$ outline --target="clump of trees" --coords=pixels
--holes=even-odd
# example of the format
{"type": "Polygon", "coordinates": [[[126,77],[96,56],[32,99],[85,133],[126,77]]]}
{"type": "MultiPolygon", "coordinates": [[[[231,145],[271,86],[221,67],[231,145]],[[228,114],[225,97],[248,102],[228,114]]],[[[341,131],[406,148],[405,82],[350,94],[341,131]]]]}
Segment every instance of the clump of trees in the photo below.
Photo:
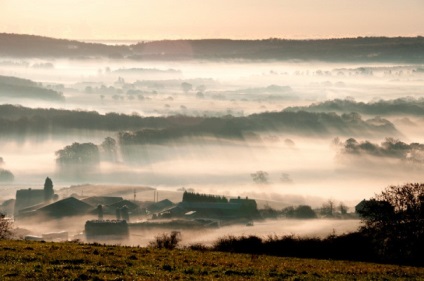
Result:
{"type": "Polygon", "coordinates": [[[71,145],[66,146],[62,149],[55,152],[57,165],[65,167],[76,165],[96,165],[100,162],[101,158],[107,161],[116,161],[118,150],[118,146],[116,140],[108,136],[99,146],[93,143],[80,143],[76,142],[71,145]]]}
{"type": "Polygon", "coordinates": [[[287,218],[307,219],[310,219],[317,218],[317,215],[315,211],[308,205],[300,205],[296,207],[291,206],[287,207],[282,210],[282,214],[287,218]]]}
{"type": "Polygon", "coordinates": [[[204,194],[194,193],[185,191],[183,194],[182,202],[189,202],[200,203],[198,202],[207,203],[228,203],[228,199],[227,198],[223,196],[219,196],[204,194]]]}
{"type": "Polygon", "coordinates": [[[8,170],[0,168],[0,182],[10,182],[14,181],[14,176],[12,172],[8,170]]]}
{"type": "Polygon", "coordinates": [[[398,99],[372,101],[367,103],[361,102],[357,102],[351,99],[336,99],[312,104],[308,106],[290,107],[285,110],[289,111],[297,111],[320,112],[357,112],[361,114],[377,116],[403,114],[419,116],[423,116],[424,112],[424,98],[403,97],[398,99]]]}
{"type": "Polygon", "coordinates": [[[340,142],[340,139],[336,139],[332,142],[340,147],[340,153],[350,155],[369,155],[379,157],[386,157],[395,158],[412,163],[424,163],[424,144],[418,143],[412,143],[408,144],[397,139],[391,138],[386,138],[385,141],[380,144],[376,144],[366,140],[364,141],[358,141],[353,138],[349,138],[344,142],[340,142]]]}
{"type": "Polygon", "coordinates": [[[265,171],[260,170],[254,173],[251,173],[250,175],[253,181],[258,184],[265,184],[269,183],[269,174],[265,171]]]}
{"type": "Polygon", "coordinates": [[[4,164],[4,160],[1,156],[0,158],[0,182],[10,182],[14,181],[14,176],[12,172],[8,170],[1,168],[4,164]]]}
{"type": "Polygon", "coordinates": [[[349,219],[355,216],[347,213],[348,208],[345,204],[341,202],[336,206],[336,202],[332,200],[329,200],[323,204],[321,208],[315,209],[308,205],[289,206],[279,210],[273,208],[267,204],[263,208],[259,210],[262,218],[267,219],[287,218],[290,219],[303,219],[326,218],[342,218],[349,219]]]}
{"type": "Polygon", "coordinates": [[[108,161],[115,162],[117,161],[118,149],[118,145],[116,140],[110,137],[106,137],[105,139],[100,146],[100,153],[102,157],[103,155],[104,160],[108,161]]]}
{"type": "Polygon", "coordinates": [[[372,240],[374,248],[380,257],[389,260],[405,261],[414,262],[418,260],[424,261],[424,183],[409,183],[403,185],[387,187],[383,192],[365,203],[358,211],[362,218],[364,224],[360,231],[372,240]]]}
{"type": "Polygon", "coordinates": [[[118,151],[117,142],[112,138],[108,137],[99,145],[92,143],[80,143],[76,142],[61,149],[55,152],[57,165],[59,168],[62,175],[75,176],[82,176],[96,169],[101,160],[109,161],[113,162],[117,160],[117,155],[118,151]]]}
{"type": "Polygon", "coordinates": [[[61,166],[73,165],[78,164],[83,164],[83,165],[87,164],[91,165],[98,164],[100,159],[99,154],[99,150],[96,144],[90,143],[78,143],[76,142],[71,145],[69,145],[60,150],[55,153],[57,157],[56,162],[61,166]]]}

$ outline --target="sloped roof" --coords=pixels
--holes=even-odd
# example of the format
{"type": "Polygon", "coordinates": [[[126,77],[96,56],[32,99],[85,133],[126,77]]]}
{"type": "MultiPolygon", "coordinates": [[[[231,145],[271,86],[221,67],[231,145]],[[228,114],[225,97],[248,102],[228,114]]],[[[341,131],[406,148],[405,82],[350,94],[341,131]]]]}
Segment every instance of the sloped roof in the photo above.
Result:
{"type": "Polygon", "coordinates": [[[9,199],[7,200],[6,200],[0,205],[4,207],[10,206],[15,204],[15,199],[9,199]]]}
{"type": "Polygon", "coordinates": [[[93,197],[88,197],[80,200],[90,205],[95,207],[99,205],[110,205],[123,200],[123,198],[121,197],[103,196],[91,196],[93,197]]]}
{"type": "MultiPolygon", "coordinates": [[[[103,214],[106,215],[115,215],[116,213],[116,208],[110,207],[111,206],[102,205],[103,214]]],[[[97,216],[98,215],[98,211],[97,207],[92,207],[88,213],[89,214],[97,216]]]]}
{"type": "Polygon", "coordinates": [[[149,205],[147,209],[152,212],[161,211],[165,209],[166,208],[170,207],[174,205],[174,203],[167,199],[165,199],[158,202],[154,203],[150,205],[149,205]]]}
{"type": "Polygon", "coordinates": [[[108,206],[116,209],[117,208],[121,208],[125,205],[127,206],[129,210],[132,210],[138,208],[139,206],[133,202],[132,202],[128,200],[121,200],[121,201],[108,205],[108,206]]]}
{"type": "Polygon", "coordinates": [[[21,214],[34,211],[39,209],[49,204],[48,202],[45,202],[41,203],[24,208],[19,210],[18,213],[21,214]]]}
{"type": "Polygon", "coordinates": [[[37,213],[41,212],[46,215],[53,217],[60,217],[78,215],[86,213],[92,208],[92,206],[73,197],[69,197],[64,199],[63,199],[56,202],[48,205],[37,210],[37,213]]]}

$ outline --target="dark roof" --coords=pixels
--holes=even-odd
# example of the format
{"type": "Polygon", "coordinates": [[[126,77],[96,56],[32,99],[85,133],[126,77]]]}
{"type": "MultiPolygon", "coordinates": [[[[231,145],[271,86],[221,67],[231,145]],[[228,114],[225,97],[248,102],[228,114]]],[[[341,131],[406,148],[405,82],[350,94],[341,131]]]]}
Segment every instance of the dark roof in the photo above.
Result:
{"type": "Polygon", "coordinates": [[[92,207],[92,206],[73,197],[69,197],[64,199],[63,199],[56,202],[48,205],[37,210],[37,213],[42,213],[49,216],[54,217],[60,217],[78,215],[87,213],[92,207]]]}
{"type": "Polygon", "coordinates": [[[123,200],[123,198],[121,197],[102,196],[91,196],[93,197],[88,197],[80,200],[95,207],[99,205],[110,205],[123,200]]]}
{"type": "Polygon", "coordinates": [[[367,202],[368,201],[364,199],[358,203],[355,207],[355,211],[358,212],[362,211],[364,208],[367,202]]]}
{"type": "MultiPolygon", "coordinates": [[[[102,205],[102,210],[104,215],[115,215],[116,213],[116,209],[105,205],[102,205]]],[[[98,215],[98,211],[97,206],[95,207],[91,207],[90,212],[89,210],[88,214],[97,216],[98,215]]]]}
{"type": "Polygon", "coordinates": [[[149,205],[147,209],[152,212],[156,212],[161,211],[174,205],[174,203],[167,199],[165,199],[158,202],[154,203],[150,205],[149,205]]]}
{"type": "Polygon", "coordinates": [[[132,210],[138,208],[139,206],[133,202],[132,202],[128,200],[122,200],[120,201],[109,205],[109,207],[115,208],[121,208],[125,205],[127,206],[129,210],[132,210]]]}
{"type": "Polygon", "coordinates": [[[9,200],[5,200],[2,204],[1,206],[5,207],[10,206],[15,204],[15,199],[7,199],[9,200]]]}
{"type": "Polygon", "coordinates": [[[29,212],[32,212],[45,206],[49,204],[49,202],[43,202],[41,203],[24,208],[19,210],[18,213],[21,214],[29,212]]]}

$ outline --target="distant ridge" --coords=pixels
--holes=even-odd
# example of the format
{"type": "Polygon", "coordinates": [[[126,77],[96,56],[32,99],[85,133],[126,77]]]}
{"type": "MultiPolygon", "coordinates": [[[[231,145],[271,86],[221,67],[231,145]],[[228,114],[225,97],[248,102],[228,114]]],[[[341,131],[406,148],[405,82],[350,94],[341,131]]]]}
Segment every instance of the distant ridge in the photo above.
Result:
{"type": "Polygon", "coordinates": [[[97,43],[87,43],[73,40],[57,39],[40,36],[0,33],[0,57],[63,57],[84,59],[105,57],[116,59],[151,60],[181,60],[193,59],[216,60],[235,60],[239,59],[254,60],[305,60],[357,62],[391,62],[424,63],[424,37],[366,37],[330,39],[296,40],[279,39],[251,40],[212,39],[194,40],[169,40],[142,42],[132,45],[108,45],[97,43]]]}

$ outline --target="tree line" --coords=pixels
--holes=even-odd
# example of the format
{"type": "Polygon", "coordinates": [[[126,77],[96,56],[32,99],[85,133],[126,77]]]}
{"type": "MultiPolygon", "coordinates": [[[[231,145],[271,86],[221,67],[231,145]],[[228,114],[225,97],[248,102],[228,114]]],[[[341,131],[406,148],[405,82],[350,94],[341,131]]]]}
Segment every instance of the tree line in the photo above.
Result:
{"type": "Polygon", "coordinates": [[[383,116],[392,115],[424,116],[424,98],[419,98],[407,97],[405,98],[401,98],[390,100],[381,100],[369,102],[357,102],[351,99],[336,99],[312,104],[308,106],[289,107],[284,110],[289,111],[297,111],[320,112],[336,112],[340,113],[347,112],[357,112],[362,114],[383,116]]]}
{"type": "Polygon", "coordinates": [[[384,119],[374,119],[364,120],[358,113],[353,113],[338,115],[333,113],[289,112],[284,111],[276,112],[267,112],[255,114],[244,117],[235,117],[230,115],[219,117],[201,117],[178,115],[163,117],[145,117],[114,113],[100,114],[95,111],[88,111],[53,109],[32,109],[20,106],[8,105],[0,105],[0,133],[33,134],[42,134],[51,133],[65,129],[86,129],[119,132],[119,141],[121,145],[134,144],[155,143],[184,137],[199,136],[213,136],[221,138],[237,138],[242,139],[255,136],[255,132],[276,131],[306,135],[326,135],[330,134],[349,135],[356,135],[359,131],[363,135],[373,135],[377,134],[394,135],[399,134],[393,124],[384,119]]]}
{"type": "Polygon", "coordinates": [[[218,196],[214,195],[204,194],[189,192],[185,191],[182,198],[182,202],[199,203],[228,203],[228,199],[226,197],[222,196],[218,196]]]}
{"type": "MultiPolygon", "coordinates": [[[[322,239],[315,237],[296,237],[292,235],[281,236],[271,235],[266,238],[261,238],[253,235],[237,237],[231,235],[219,239],[210,247],[201,247],[194,245],[194,249],[198,248],[204,250],[210,249],[227,252],[234,252],[254,254],[261,254],[307,258],[334,259],[339,259],[404,264],[424,266],[424,183],[408,183],[406,184],[389,186],[369,200],[364,200],[362,207],[357,210],[362,220],[362,226],[355,232],[338,235],[332,234],[322,239]]],[[[298,209],[304,208],[298,205],[298,209]]]]}
{"type": "Polygon", "coordinates": [[[318,208],[313,208],[309,205],[305,205],[289,206],[284,208],[280,210],[273,208],[267,204],[261,209],[259,211],[261,215],[264,219],[276,219],[280,218],[295,219],[304,219],[327,218],[331,218],[346,219],[357,218],[355,214],[348,213],[348,207],[342,202],[337,203],[333,200],[329,200],[324,203],[318,208]]]}
{"type": "Polygon", "coordinates": [[[147,59],[161,60],[168,59],[200,59],[215,60],[220,59],[279,60],[291,60],[295,59],[304,60],[345,61],[368,62],[373,61],[380,62],[385,61],[418,63],[423,61],[424,37],[399,37],[395,38],[379,37],[366,37],[331,39],[303,40],[292,40],[272,38],[261,40],[239,40],[217,39],[189,40],[169,40],[142,42],[128,46],[121,45],[117,46],[110,46],[102,44],[87,43],[71,40],[56,39],[38,36],[0,33],[0,55],[7,57],[61,57],[85,59],[104,57],[119,59],[125,58],[134,60],[147,59]],[[369,53],[376,54],[370,57],[369,53]],[[144,52],[148,49],[149,53],[144,52]]]}
{"type": "Polygon", "coordinates": [[[358,141],[354,138],[350,138],[343,142],[336,138],[333,142],[338,148],[340,153],[348,155],[369,155],[377,157],[387,157],[394,158],[411,163],[416,164],[420,164],[424,163],[424,144],[418,143],[409,143],[409,144],[394,138],[387,138],[380,144],[373,143],[367,140],[362,141],[358,141]]]}

